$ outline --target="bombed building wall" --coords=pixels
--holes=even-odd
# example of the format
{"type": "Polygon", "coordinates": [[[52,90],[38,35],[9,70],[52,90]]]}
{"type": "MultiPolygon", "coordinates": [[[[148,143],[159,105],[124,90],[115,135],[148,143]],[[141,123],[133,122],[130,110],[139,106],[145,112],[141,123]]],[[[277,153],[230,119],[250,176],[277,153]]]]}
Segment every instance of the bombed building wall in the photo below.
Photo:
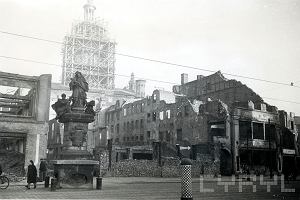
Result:
{"type": "Polygon", "coordinates": [[[148,144],[152,141],[158,140],[159,136],[158,129],[159,126],[157,122],[159,122],[159,108],[162,104],[166,105],[165,101],[171,102],[175,102],[175,95],[169,94],[165,94],[165,91],[161,91],[155,90],[152,96],[141,99],[137,99],[125,101],[123,104],[118,103],[110,107],[106,113],[106,118],[105,120],[108,127],[108,132],[111,137],[116,144],[122,144],[131,146],[138,145],[148,144]],[[164,96],[160,95],[164,92],[164,96]]]}
{"type": "MultiPolygon", "coordinates": [[[[120,114],[123,118],[121,123],[112,120],[110,128],[117,128],[119,135],[117,139],[118,143],[113,144],[126,145],[130,150],[133,146],[157,144],[162,144],[160,156],[174,156],[174,145],[176,144],[187,147],[192,149],[191,158],[200,160],[204,157],[208,158],[219,167],[220,173],[226,175],[233,173],[242,173],[248,171],[259,174],[267,174],[273,171],[281,171],[280,165],[284,165],[280,157],[283,153],[281,139],[282,141],[280,121],[284,121],[289,131],[295,124],[291,117],[279,120],[277,108],[266,103],[255,93],[251,89],[237,81],[225,79],[219,72],[210,76],[208,80],[203,77],[198,77],[198,80],[191,82],[187,82],[187,76],[183,77],[182,87],[178,87],[174,86],[175,93],[162,92],[157,90],[153,92],[152,96],[144,99],[126,103],[119,107],[120,114]],[[194,96],[195,84],[198,88],[202,88],[201,83],[210,89],[210,84],[216,84],[211,91],[199,96],[194,96]],[[143,123],[143,130],[140,129],[141,118],[143,123]],[[224,81],[224,87],[219,84],[224,81]],[[144,142],[140,142],[141,137],[144,142]],[[120,130],[124,130],[123,134],[120,130]]],[[[152,145],[153,158],[157,159],[157,148],[152,145]]],[[[115,132],[111,135],[114,141],[117,134],[115,132]]],[[[285,150],[284,151],[290,153],[295,151],[285,150]]],[[[289,142],[289,144],[295,147],[293,143],[289,142]]],[[[129,155],[125,159],[132,158],[129,155]]],[[[126,155],[126,150],[122,154],[126,155]]],[[[110,113],[107,118],[111,117],[110,113]]],[[[111,129],[111,132],[116,130],[111,129]]]]}
{"type": "Polygon", "coordinates": [[[4,164],[4,170],[14,173],[19,173],[20,167],[24,169],[29,164],[29,160],[33,160],[37,164],[41,158],[46,158],[46,151],[48,126],[50,97],[51,75],[31,76],[27,76],[15,74],[0,72],[0,143],[1,153],[5,152],[9,153],[10,157],[1,157],[2,161],[4,164]],[[13,167],[18,165],[17,169],[13,167]]]}
{"type": "Polygon", "coordinates": [[[203,103],[197,100],[191,101],[184,97],[179,98],[181,99],[177,99],[176,103],[166,104],[161,104],[161,108],[158,108],[159,116],[159,133],[160,135],[159,140],[167,142],[171,144],[181,144],[185,143],[190,145],[199,143],[200,142],[207,142],[206,128],[206,124],[200,120],[198,115],[199,111],[199,106],[203,103]]]}
{"type": "Polygon", "coordinates": [[[288,176],[294,178],[298,175],[300,174],[300,153],[299,146],[300,148],[299,141],[299,131],[297,128],[298,120],[292,112],[288,113],[282,110],[280,110],[279,112],[278,110],[279,116],[279,123],[280,127],[279,136],[280,147],[281,147],[278,152],[281,163],[282,169],[282,173],[286,176],[288,176]]]}
{"type": "Polygon", "coordinates": [[[280,142],[276,139],[279,135],[277,127],[279,123],[278,112],[269,112],[256,109],[253,109],[250,103],[248,108],[237,107],[232,110],[232,146],[233,156],[234,170],[242,172],[245,171],[250,171],[257,174],[268,174],[273,171],[278,171],[276,164],[277,157],[277,152],[280,142]]]}
{"type": "Polygon", "coordinates": [[[173,92],[179,94],[183,94],[190,98],[206,101],[209,98],[213,100],[221,100],[229,106],[235,102],[246,102],[250,100],[253,102],[263,102],[262,98],[251,89],[245,85],[238,81],[234,80],[229,80],[224,77],[221,72],[217,72],[213,74],[208,76],[202,76],[198,75],[196,80],[185,83],[181,85],[173,86],[173,92]]]}

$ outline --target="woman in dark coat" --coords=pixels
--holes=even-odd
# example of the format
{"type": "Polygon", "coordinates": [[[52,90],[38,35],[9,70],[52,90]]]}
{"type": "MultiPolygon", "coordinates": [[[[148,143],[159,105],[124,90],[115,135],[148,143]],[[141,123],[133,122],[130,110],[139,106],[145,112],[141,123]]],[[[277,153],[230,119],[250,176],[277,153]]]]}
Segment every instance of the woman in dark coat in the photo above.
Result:
{"type": "Polygon", "coordinates": [[[30,188],[30,183],[33,183],[34,184],[34,188],[36,188],[37,176],[37,170],[32,160],[30,160],[30,164],[31,163],[28,167],[27,180],[28,185],[26,186],[29,190],[30,188]]]}

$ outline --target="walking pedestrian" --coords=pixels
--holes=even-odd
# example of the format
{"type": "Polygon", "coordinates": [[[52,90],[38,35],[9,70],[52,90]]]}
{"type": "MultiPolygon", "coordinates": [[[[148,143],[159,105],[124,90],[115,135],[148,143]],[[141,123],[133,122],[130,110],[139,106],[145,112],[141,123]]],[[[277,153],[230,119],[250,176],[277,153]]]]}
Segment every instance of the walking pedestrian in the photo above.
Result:
{"type": "Polygon", "coordinates": [[[39,175],[40,181],[43,181],[41,182],[45,181],[45,178],[47,174],[47,165],[46,160],[42,159],[40,160],[39,175]]]}
{"type": "Polygon", "coordinates": [[[30,162],[31,163],[28,167],[27,178],[27,186],[25,186],[29,189],[30,189],[30,185],[32,182],[34,186],[34,190],[36,188],[37,176],[37,170],[35,166],[33,161],[31,159],[30,162]]]}

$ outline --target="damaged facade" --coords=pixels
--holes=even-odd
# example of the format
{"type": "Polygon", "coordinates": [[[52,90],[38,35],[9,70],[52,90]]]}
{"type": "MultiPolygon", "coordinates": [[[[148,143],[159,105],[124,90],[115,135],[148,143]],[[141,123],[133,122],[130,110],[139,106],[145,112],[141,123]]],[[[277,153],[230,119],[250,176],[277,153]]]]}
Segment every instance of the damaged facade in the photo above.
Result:
{"type": "Polygon", "coordinates": [[[3,171],[7,173],[14,173],[20,176],[24,174],[24,169],[29,164],[29,160],[33,160],[37,165],[41,157],[42,158],[46,158],[46,152],[48,126],[50,97],[51,83],[51,75],[46,74],[39,76],[27,76],[9,73],[0,72],[0,155],[0,163],[2,163],[3,171]]]}
{"type": "Polygon", "coordinates": [[[177,157],[176,145],[190,147],[192,151],[187,155],[196,160],[200,160],[208,165],[214,164],[218,166],[217,172],[226,175],[237,173],[245,173],[268,174],[277,172],[286,174],[296,173],[297,169],[290,170],[287,166],[288,155],[292,158],[295,167],[298,154],[295,124],[290,122],[294,120],[292,115],[283,123],[282,116],[289,116],[283,111],[278,111],[276,107],[268,104],[257,94],[241,82],[234,80],[228,80],[219,72],[208,76],[197,76],[197,80],[189,82],[186,74],[182,74],[181,85],[173,86],[173,92],[155,90],[151,96],[143,99],[123,103],[119,102],[107,110],[105,114],[105,122],[116,153],[112,160],[128,159],[157,159],[157,150],[161,156],[177,157]],[[157,144],[162,145],[157,148],[157,144]]]}

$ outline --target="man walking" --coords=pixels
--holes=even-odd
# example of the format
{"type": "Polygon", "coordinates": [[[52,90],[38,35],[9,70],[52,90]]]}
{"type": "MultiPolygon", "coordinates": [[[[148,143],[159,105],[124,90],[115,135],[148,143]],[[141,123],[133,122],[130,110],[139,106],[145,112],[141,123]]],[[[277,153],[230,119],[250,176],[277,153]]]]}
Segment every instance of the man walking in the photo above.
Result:
{"type": "Polygon", "coordinates": [[[40,160],[39,175],[40,181],[43,181],[41,182],[45,181],[45,178],[47,174],[47,164],[45,160],[43,159],[40,160]]]}
{"type": "Polygon", "coordinates": [[[26,186],[29,190],[30,188],[30,183],[33,183],[34,185],[34,189],[36,188],[37,174],[37,170],[35,166],[33,161],[31,159],[30,162],[31,163],[28,167],[27,177],[27,181],[28,185],[26,186]]]}

